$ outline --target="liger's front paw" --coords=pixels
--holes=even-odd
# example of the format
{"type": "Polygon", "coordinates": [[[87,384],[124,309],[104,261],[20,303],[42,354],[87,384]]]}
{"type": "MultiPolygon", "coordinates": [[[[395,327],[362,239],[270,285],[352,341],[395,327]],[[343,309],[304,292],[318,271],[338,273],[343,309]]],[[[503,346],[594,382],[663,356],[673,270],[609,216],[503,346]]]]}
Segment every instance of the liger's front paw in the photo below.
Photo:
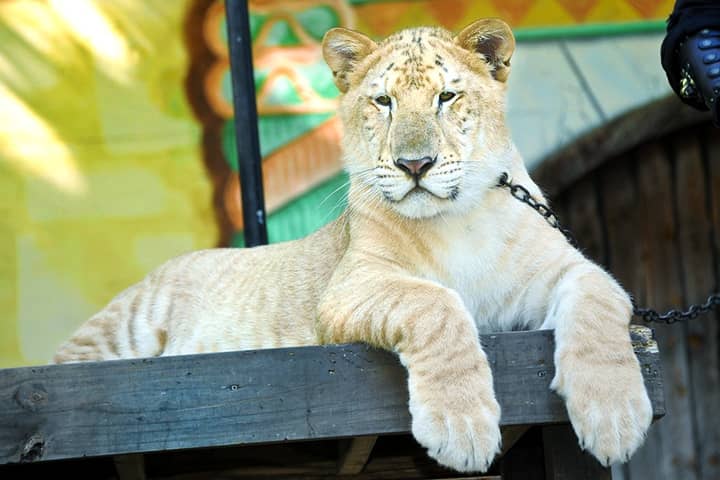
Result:
{"type": "Polygon", "coordinates": [[[569,417],[582,449],[589,451],[605,466],[619,462],[626,462],[643,442],[652,420],[652,406],[645,388],[639,366],[635,360],[625,365],[584,365],[580,362],[570,366],[558,366],[558,371],[552,384],[552,388],[565,398],[569,417]]]}
{"type": "Polygon", "coordinates": [[[455,392],[448,391],[446,397],[429,402],[411,402],[412,432],[417,441],[428,449],[428,454],[440,464],[460,472],[485,472],[491,465],[501,446],[501,436],[499,427],[500,407],[494,398],[485,401],[465,397],[466,392],[455,392]],[[461,396],[471,401],[460,401],[461,396]]]}

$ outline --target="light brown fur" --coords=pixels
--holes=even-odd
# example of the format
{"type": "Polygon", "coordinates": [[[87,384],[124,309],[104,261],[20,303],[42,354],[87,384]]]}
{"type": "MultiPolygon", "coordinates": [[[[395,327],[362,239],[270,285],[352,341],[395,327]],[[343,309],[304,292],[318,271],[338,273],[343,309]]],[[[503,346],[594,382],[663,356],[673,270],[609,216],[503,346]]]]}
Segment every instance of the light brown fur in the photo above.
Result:
{"type": "Polygon", "coordinates": [[[586,259],[536,213],[495,185],[502,171],[528,188],[537,200],[545,201],[511,142],[504,120],[505,92],[514,42],[508,26],[496,19],[477,21],[455,37],[443,29],[425,28],[401,31],[379,44],[356,32],[335,28],[324,36],[324,54],[342,94],[339,112],[345,127],[344,160],[351,179],[348,210],[336,221],[302,240],[251,249],[219,249],[196,252],[172,260],[115,298],[57,351],[56,362],[63,362],[359,341],[397,352],[408,371],[413,434],[440,463],[461,471],[486,470],[500,448],[500,409],[494,395],[490,368],[478,340],[478,332],[519,328],[555,328],[557,373],[552,386],[566,401],[570,418],[582,445],[604,463],[623,461],[640,445],[651,419],[650,405],[628,335],[630,299],[610,275],[586,259]],[[433,157],[432,167],[416,179],[397,165],[400,158],[413,160],[433,157]]]}

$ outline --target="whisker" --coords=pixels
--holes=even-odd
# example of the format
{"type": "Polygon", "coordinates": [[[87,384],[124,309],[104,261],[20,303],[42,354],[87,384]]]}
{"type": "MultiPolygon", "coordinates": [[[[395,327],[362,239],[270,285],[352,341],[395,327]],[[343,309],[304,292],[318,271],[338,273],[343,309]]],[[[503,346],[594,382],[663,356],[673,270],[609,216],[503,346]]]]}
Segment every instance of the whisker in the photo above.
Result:
{"type": "Polygon", "coordinates": [[[350,185],[351,182],[348,178],[348,180],[335,189],[324,198],[318,205],[318,207],[320,207],[328,200],[334,195],[346,187],[350,185]]]}
{"type": "MultiPolygon", "coordinates": [[[[364,203],[364,199],[367,197],[372,196],[372,192],[371,192],[369,187],[363,184],[359,184],[358,189],[361,196],[358,203],[364,203]]],[[[343,198],[341,201],[337,202],[333,208],[327,213],[323,221],[324,223],[329,216],[333,214],[341,205],[343,198]]],[[[353,213],[352,209],[346,209],[347,214],[345,219],[346,225],[353,213]]]]}

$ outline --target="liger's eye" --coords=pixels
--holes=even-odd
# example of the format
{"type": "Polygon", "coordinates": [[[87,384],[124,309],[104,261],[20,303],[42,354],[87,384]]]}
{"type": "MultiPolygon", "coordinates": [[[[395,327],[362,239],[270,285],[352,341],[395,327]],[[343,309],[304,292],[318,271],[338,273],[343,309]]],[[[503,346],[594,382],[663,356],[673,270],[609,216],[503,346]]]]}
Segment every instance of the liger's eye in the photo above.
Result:
{"type": "Polygon", "coordinates": [[[375,102],[380,105],[385,107],[390,106],[391,102],[390,96],[386,95],[381,95],[375,98],[375,102]]]}
{"type": "Polygon", "coordinates": [[[448,91],[444,91],[440,93],[438,98],[441,103],[447,102],[454,98],[457,95],[453,92],[448,91]]]}

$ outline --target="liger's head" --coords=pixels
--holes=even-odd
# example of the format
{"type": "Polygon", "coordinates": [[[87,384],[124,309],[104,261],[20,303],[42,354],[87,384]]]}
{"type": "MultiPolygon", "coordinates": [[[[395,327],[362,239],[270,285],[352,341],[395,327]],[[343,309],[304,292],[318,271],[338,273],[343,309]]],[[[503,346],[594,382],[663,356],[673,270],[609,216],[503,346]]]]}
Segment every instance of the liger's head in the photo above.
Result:
{"type": "Polygon", "coordinates": [[[454,36],[444,29],[423,27],[401,31],[378,43],[359,32],[338,28],[327,31],[323,41],[323,54],[342,96],[340,112],[345,132],[343,143],[345,165],[354,183],[386,201],[401,215],[412,218],[425,218],[448,212],[459,212],[475,204],[486,190],[496,182],[502,160],[511,146],[505,124],[505,90],[515,43],[511,30],[502,20],[484,19],[473,23],[454,36]]]}

